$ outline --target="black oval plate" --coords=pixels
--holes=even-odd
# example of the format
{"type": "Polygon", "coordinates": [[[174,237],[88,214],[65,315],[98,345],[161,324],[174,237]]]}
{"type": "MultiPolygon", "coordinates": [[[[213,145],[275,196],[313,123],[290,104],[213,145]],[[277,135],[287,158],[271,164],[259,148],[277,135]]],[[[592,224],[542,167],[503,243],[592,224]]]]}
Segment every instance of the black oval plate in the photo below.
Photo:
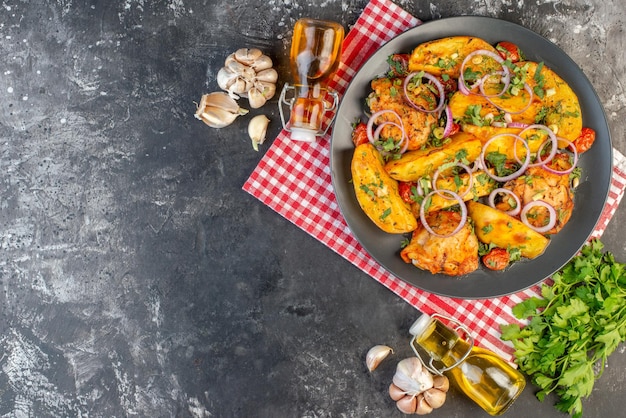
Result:
{"type": "Polygon", "coordinates": [[[592,85],[576,63],[556,45],[539,35],[514,23],[487,17],[464,16],[431,21],[409,30],[383,45],[364,65],[354,77],[341,101],[333,128],[330,159],[332,182],[341,211],[354,235],[367,252],[388,271],[397,277],[423,290],[443,296],[472,299],[496,297],[514,293],[534,285],[555,273],[576,254],[589,238],[602,212],[609,190],[612,172],[612,148],[609,129],[603,107],[592,85]],[[590,150],[581,156],[579,164],[582,170],[581,182],[575,193],[575,208],[569,222],[561,232],[553,237],[545,253],[533,260],[525,260],[515,263],[504,271],[495,272],[482,267],[468,275],[457,277],[434,275],[403,262],[399,255],[401,243],[405,236],[388,234],[377,228],[362,211],[356,198],[351,181],[350,164],[354,147],[351,141],[352,123],[363,116],[364,100],[370,89],[369,84],[372,79],[385,73],[388,69],[387,58],[391,53],[407,53],[420,43],[446,37],[463,35],[479,37],[492,44],[505,40],[516,43],[531,61],[542,62],[567,81],[579,98],[583,114],[583,124],[594,129],[596,133],[596,142],[590,150]]]}

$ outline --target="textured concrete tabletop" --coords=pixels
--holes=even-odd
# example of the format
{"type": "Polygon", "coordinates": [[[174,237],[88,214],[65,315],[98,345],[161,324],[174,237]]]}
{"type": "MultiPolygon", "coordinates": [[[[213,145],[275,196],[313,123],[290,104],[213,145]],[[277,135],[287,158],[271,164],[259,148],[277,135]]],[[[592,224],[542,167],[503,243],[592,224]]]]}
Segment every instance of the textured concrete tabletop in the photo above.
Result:
{"type": "MultiPolygon", "coordinates": [[[[280,128],[276,98],[255,113],[270,115],[270,140],[255,153],[246,134],[247,120],[219,130],[211,129],[192,117],[201,94],[218,90],[216,75],[227,55],[240,47],[259,47],[272,57],[283,81],[289,80],[287,52],[294,22],[304,16],[333,19],[351,28],[367,0],[141,0],[41,1],[3,0],[0,11],[0,417],[401,417],[386,393],[395,362],[382,365],[377,374],[368,374],[363,362],[367,349],[382,342],[397,347],[397,356],[408,354],[407,329],[419,314],[391,292],[240,189],[280,128]]],[[[443,0],[439,2],[396,0],[397,4],[424,21],[460,15],[484,15],[516,22],[555,42],[577,62],[593,84],[606,111],[615,148],[626,153],[626,104],[625,15],[622,0],[492,1],[443,0]]],[[[626,405],[625,357],[623,344],[612,356],[591,397],[584,401],[585,417],[622,416],[626,405]]],[[[540,404],[529,387],[507,413],[507,417],[560,417],[549,398],[540,404]]],[[[606,248],[626,263],[626,210],[622,204],[603,238],[606,248]]],[[[433,417],[487,416],[479,408],[455,391],[433,417]]]]}

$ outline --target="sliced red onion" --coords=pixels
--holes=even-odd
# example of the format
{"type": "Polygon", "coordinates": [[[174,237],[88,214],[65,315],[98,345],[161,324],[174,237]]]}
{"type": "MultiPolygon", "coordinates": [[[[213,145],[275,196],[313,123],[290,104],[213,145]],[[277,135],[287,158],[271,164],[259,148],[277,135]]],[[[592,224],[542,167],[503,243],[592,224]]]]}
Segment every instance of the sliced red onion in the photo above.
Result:
{"type": "Polygon", "coordinates": [[[434,76],[428,73],[422,72],[412,72],[406,76],[403,85],[403,90],[405,98],[410,105],[416,109],[428,113],[436,113],[440,112],[443,108],[445,103],[445,91],[443,86],[441,82],[434,76]],[[427,78],[437,89],[439,94],[439,98],[437,107],[432,110],[426,109],[418,105],[412,101],[409,97],[408,90],[408,86],[412,78],[417,75],[421,75],[423,78],[427,78]]]}
{"type": "Polygon", "coordinates": [[[527,226],[539,233],[544,233],[550,230],[555,226],[557,219],[557,215],[556,211],[554,207],[548,203],[542,200],[535,200],[537,201],[532,201],[525,205],[520,214],[520,218],[523,223],[527,226]],[[548,224],[542,227],[537,227],[533,225],[528,221],[527,216],[529,210],[536,206],[540,206],[546,208],[549,213],[549,220],[548,224]]]}
{"type": "MultiPolygon", "coordinates": [[[[516,145],[519,140],[525,145],[526,151],[526,157],[523,163],[518,160],[521,165],[517,171],[507,176],[498,176],[485,169],[485,173],[498,182],[505,182],[517,178],[523,174],[529,166],[531,157],[530,153],[530,149],[526,141],[518,135],[510,133],[502,133],[492,137],[485,143],[479,156],[480,162],[483,168],[487,167],[485,160],[485,153],[492,142],[500,137],[507,136],[511,136],[515,138],[514,146],[514,150],[516,150],[516,145]]],[[[515,152],[516,160],[517,158],[516,154],[515,152]]]]}
{"type": "Polygon", "coordinates": [[[431,234],[438,237],[442,238],[446,238],[454,235],[460,231],[466,223],[467,219],[467,208],[464,202],[460,196],[456,193],[449,190],[434,190],[426,195],[420,206],[420,220],[425,229],[431,234]],[[424,203],[429,199],[435,194],[439,194],[441,196],[445,198],[442,194],[448,193],[454,199],[458,201],[461,209],[461,219],[458,225],[451,233],[447,234],[439,234],[433,230],[427,222],[425,214],[424,203]]]}
{"type": "MultiPolygon", "coordinates": [[[[507,88],[510,82],[510,72],[508,68],[504,63],[504,59],[498,54],[488,50],[481,49],[472,52],[466,56],[461,65],[458,83],[458,88],[462,94],[469,95],[474,88],[480,87],[482,92],[482,85],[487,78],[494,74],[488,74],[469,87],[465,84],[464,73],[465,65],[474,57],[478,55],[484,55],[493,59],[502,66],[503,71],[497,73],[503,73],[503,79],[507,88]]],[[[503,94],[506,90],[505,88],[501,94],[503,94]]]]}
{"type": "MultiPolygon", "coordinates": [[[[532,129],[543,130],[547,132],[551,145],[552,145],[550,153],[545,159],[541,159],[541,152],[548,141],[545,141],[539,148],[537,152],[536,159],[537,162],[530,164],[529,163],[529,167],[540,166],[549,163],[553,159],[556,154],[558,147],[557,137],[552,130],[548,127],[544,125],[538,124],[531,124],[524,129],[518,134],[521,136],[527,131],[532,129]]],[[[516,148],[514,148],[515,155],[517,159],[516,148]]]]}
{"type": "Polygon", "coordinates": [[[526,128],[530,125],[529,124],[520,122],[511,122],[507,124],[507,127],[512,128],[526,128]]]}
{"type": "Polygon", "coordinates": [[[572,152],[573,156],[573,161],[571,165],[568,169],[562,171],[555,169],[551,167],[546,163],[541,167],[554,174],[561,175],[570,174],[575,168],[577,164],[579,156],[576,147],[573,142],[569,140],[564,138],[559,137],[557,138],[559,141],[563,141],[567,143],[567,147],[565,148],[569,148],[572,152]]]}
{"type": "Polygon", "coordinates": [[[503,211],[507,214],[511,216],[516,216],[520,213],[521,209],[521,203],[519,197],[515,193],[508,189],[504,188],[495,188],[490,194],[488,198],[488,203],[492,208],[496,208],[495,204],[495,200],[496,196],[500,193],[511,195],[514,199],[516,203],[516,207],[514,209],[507,211],[503,211]]]}
{"type": "MultiPolygon", "coordinates": [[[[466,189],[462,194],[457,192],[462,199],[472,188],[474,179],[472,174],[471,176],[471,171],[470,167],[460,162],[456,162],[450,166],[446,166],[446,169],[456,166],[460,167],[468,173],[469,177],[469,183],[466,189]]],[[[438,189],[436,182],[441,172],[439,167],[433,174],[432,184],[434,191],[450,191],[447,189],[438,189]]]]}
{"type": "Polygon", "coordinates": [[[401,118],[399,114],[395,111],[388,109],[384,109],[386,110],[381,110],[371,115],[368,121],[366,130],[368,139],[374,146],[379,139],[379,135],[382,129],[386,125],[392,125],[398,127],[401,131],[402,137],[398,145],[402,145],[400,153],[405,152],[408,147],[409,141],[408,136],[405,129],[401,118]],[[373,127],[378,117],[386,113],[391,113],[397,117],[399,124],[393,122],[387,121],[382,122],[375,131],[373,127]]]}
{"type": "Polygon", "coordinates": [[[445,105],[444,109],[446,117],[446,124],[444,128],[443,137],[443,138],[447,138],[452,130],[453,124],[453,117],[451,109],[449,105],[445,105]]]}

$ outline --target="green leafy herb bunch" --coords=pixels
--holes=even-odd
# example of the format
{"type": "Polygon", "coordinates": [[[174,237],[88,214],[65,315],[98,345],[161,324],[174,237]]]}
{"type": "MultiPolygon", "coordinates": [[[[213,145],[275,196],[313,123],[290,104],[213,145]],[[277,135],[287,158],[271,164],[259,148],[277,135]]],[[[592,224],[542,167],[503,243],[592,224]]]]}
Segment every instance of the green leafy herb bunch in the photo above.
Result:
{"type": "Polygon", "coordinates": [[[582,416],[582,399],[591,394],[595,380],[601,376],[608,356],[626,339],[626,264],[618,263],[610,252],[603,252],[604,246],[599,240],[595,239],[585,245],[580,252],[558,272],[552,276],[553,284],[544,283],[541,288],[542,298],[531,297],[513,307],[513,314],[519,319],[529,319],[527,325],[511,324],[502,326],[501,340],[511,341],[515,349],[515,357],[521,371],[529,376],[533,384],[540,388],[536,396],[541,402],[548,393],[554,392],[559,399],[555,406],[559,410],[570,414],[577,418],[582,416]]]}

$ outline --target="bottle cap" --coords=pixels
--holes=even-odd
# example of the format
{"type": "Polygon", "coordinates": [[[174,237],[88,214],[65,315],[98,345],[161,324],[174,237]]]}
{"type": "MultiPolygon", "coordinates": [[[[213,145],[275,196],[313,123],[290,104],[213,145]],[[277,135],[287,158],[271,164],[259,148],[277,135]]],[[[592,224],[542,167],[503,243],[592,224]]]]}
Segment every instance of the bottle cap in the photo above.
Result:
{"type": "Polygon", "coordinates": [[[308,129],[298,128],[291,128],[291,134],[290,136],[292,140],[306,142],[315,142],[316,138],[316,131],[308,129]]]}
{"type": "Polygon", "coordinates": [[[420,335],[424,332],[431,321],[431,317],[424,313],[413,323],[409,330],[409,333],[414,336],[416,336],[420,335]]]}

